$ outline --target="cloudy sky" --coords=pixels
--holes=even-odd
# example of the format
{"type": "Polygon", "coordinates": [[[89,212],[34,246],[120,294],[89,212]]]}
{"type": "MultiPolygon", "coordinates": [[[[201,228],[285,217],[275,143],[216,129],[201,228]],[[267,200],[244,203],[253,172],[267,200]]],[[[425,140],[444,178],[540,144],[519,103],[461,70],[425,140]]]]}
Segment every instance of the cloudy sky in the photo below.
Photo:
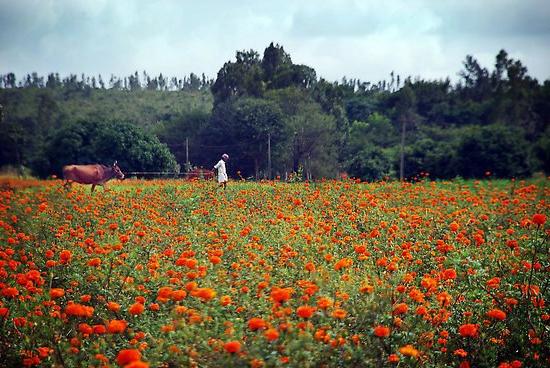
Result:
{"type": "Polygon", "coordinates": [[[135,70],[180,77],[192,72],[214,77],[224,62],[234,59],[235,50],[252,49],[261,52],[272,41],[283,45],[295,63],[306,64],[316,69],[318,75],[330,80],[340,80],[343,76],[370,81],[386,79],[392,70],[403,76],[456,79],[466,54],[474,55],[484,66],[492,68],[496,53],[503,48],[514,58],[519,58],[528,68],[529,74],[541,80],[550,79],[550,0],[389,0],[381,1],[359,0],[282,0],[274,1],[250,0],[0,0],[0,74],[14,72],[19,77],[33,70],[43,75],[49,72],[127,76],[135,70]]]}

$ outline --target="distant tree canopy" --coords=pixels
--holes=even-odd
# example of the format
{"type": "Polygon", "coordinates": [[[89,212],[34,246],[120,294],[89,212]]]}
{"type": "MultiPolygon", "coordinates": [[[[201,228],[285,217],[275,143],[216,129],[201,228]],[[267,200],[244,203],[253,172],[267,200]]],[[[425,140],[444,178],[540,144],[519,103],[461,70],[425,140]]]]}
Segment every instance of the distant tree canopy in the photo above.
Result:
{"type": "Polygon", "coordinates": [[[63,160],[95,161],[118,159],[125,170],[157,170],[175,168],[174,156],[179,165],[211,167],[223,152],[231,156],[228,168],[231,175],[260,178],[302,173],[304,179],[335,177],[341,172],[367,180],[376,180],[388,177],[414,178],[421,173],[429,173],[432,178],[481,177],[488,171],[497,177],[528,176],[537,171],[550,172],[550,79],[541,83],[528,75],[527,68],[502,50],[496,54],[494,68],[488,69],[471,56],[466,56],[458,81],[403,78],[391,71],[389,80],[370,82],[344,78],[338,83],[318,78],[314,68],[295,63],[282,46],[272,43],[261,54],[254,50],[237,51],[234,59],[223,64],[214,80],[191,73],[183,78],[150,75],[136,72],[124,78],[112,76],[107,80],[100,76],[72,75],[62,78],[56,72],[44,77],[31,73],[18,80],[12,72],[0,76],[0,166],[7,165],[31,167],[36,174],[47,175],[58,171],[63,160]]]}

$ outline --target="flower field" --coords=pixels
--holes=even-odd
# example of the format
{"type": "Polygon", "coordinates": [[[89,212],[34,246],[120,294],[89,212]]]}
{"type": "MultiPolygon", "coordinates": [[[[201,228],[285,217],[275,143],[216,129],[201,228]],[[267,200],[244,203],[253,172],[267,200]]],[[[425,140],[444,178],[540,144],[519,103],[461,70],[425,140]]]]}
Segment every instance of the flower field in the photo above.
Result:
{"type": "Polygon", "coordinates": [[[380,182],[329,181],[316,183],[232,183],[224,193],[213,182],[149,181],[131,180],[111,184],[111,190],[90,194],[89,187],[75,185],[69,193],[60,189],[60,180],[38,181],[13,180],[0,183],[0,363],[7,366],[188,367],[548,367],[550,362],[549,194],[547,180],[530,181],[380,182]]]}

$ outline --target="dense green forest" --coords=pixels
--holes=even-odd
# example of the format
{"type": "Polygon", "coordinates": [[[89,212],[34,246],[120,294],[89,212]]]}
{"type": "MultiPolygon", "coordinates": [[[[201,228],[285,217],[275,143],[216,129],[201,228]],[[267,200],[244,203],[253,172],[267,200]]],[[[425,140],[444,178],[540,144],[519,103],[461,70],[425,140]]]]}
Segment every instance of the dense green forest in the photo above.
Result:
{"type": "Polygon", "coordinates": [[[510,58],[504,50],[497,53],[493,67],[482,66],[474,57],[466,56],[457,82],[406,77],[391,73],[386,81],[370,82],[344,78],[336,83],[319,78],[311,66],[295,64],[282,46],[270,44],[261,55],[253,50],[236,52],[235,60],[226,62],[213,80],[192,73],[182,79],[136,73],[124,78],[112,77],[105,83],[101,76],[72,75],[63,78],[53,73],[45,77],[33,73],[18,80],[12,72],[0,76],[1,133],[0,138],[0,165],[26,169],[39,176],[58,174],[64,163],[106,162],[117,159],[125,171],[182,171],[191,166],[211,167],[224,151],[231,156],[229,171],[234,176],[261,178],[278,176],[311,179],[336,176],[342,173],[368,180],[377,180],[385,177],[410,178],[428,175],[433,178],[482,177],[488,172],[497,177],[524,177],[540,171],[550,174],[550,80],[540,82],[530,76],[521,61],[510,58]]]}

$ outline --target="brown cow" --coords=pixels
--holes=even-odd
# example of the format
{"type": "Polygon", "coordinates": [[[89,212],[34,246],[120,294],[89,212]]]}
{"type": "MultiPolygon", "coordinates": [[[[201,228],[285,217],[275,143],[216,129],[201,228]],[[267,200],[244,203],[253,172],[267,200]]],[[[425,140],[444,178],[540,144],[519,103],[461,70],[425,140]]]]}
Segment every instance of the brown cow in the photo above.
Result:
{"type": "Polygon", "coordinates": [[[124,175],[118,166],[116,160],[112,166],[107,166],[99,164],[81,165],[67,165],[63,167],[63,175],[66,182],[63,187],[67,188],[71,182],[76,182],[82,184],[92,184],[91,191],[93,192],[96,185],[104,186],[107,181],[115,177],[119,179],[124,179],[124,175]]]}

